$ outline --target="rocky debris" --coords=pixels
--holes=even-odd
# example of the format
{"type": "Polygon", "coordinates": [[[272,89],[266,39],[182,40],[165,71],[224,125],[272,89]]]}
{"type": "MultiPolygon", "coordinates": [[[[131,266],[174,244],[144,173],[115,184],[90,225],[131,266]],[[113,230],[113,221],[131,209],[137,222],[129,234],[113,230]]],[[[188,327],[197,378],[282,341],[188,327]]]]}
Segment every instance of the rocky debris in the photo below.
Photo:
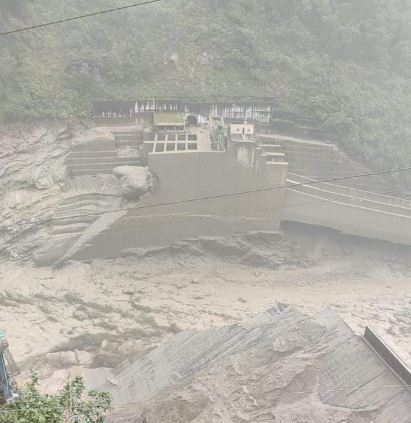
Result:
{"type": "MultiPolygon", "coordinates": [[[[408,423],[411,412],[411,396],[407,388],[386,389],[385,386],[397,386],[401,383],[366,343],[354,334],[344,322],[333,312],[326,310],[311,318],[284,305],[272,308],[245,326],[233,325],[200,332],[184,332],[138,359],[124,363],[105,376],[106,382],[98,389],[110,392],[114,399],[114,411],[107,421],[119,423],[158,423],[166,421],[203,423],[244,422],[332,423],[336,422],[391,423],[408,423]]],[[[93,386],[93,374],[88,381],[93,386]]]]}
{"type": "Polygon", "coordinates": [[[154,186],[154,180],[153,176],[147,167],[135,166],[119,166],[121,167],[116,167],[113,171],[115,175],[119,178],[121,186],[122,195],[126,198],[130,200],[137,200],[143,195],[152,190],[154,186]]]}
{"type": "MultiPolygon", "coordinates": [[[[197,330],[244,322],[277,302],[289,303],[312,316],[324,307],[334,308],[357,333],[363,333],[365,325],[370,325],[380,332],[399,349],[405,362],[410,363],[411,291],[409,279],[398,271],[394,272],[382,262],[368,258],[371,250],[355,252],[355,257],[337,256],[332,260],[319,258],[310,265],[286,264],[295,260],[284,255],[283,265],[246,265],[241,262],[242,255],[220,254],[221,250],[186,248],[173,249],[169,248],[111,260],[97,260],[87,263],[69,261],[61,268],[33,267],[29,262],[22,266],[12,262],[0,263],[0,324],[7,332],[15,356],[27,376],[31,367],[43,373],[43,367],[47,370],[45,377],[51,376],[58,363],[46,354],[78,350],[91,354],[91,367],[115,366],[125,359],[145,353],[182,330],[197,330]]],[[[257,248],[267,254],[276,254],[275,239],[280,235],[265,235],[267,245],[262,249],[262,236],[244,236],[250,248],[257,248]]],[[[275,345],[276,350],[286,349],[293,344],[289,341],[275,345]]],[[[301,248],[295,245],[297,257],[302,255],[301,248]]],[[[193,245],[201,245],[202,239],[193,240],[193,245]]],[[[213,245],[208,238],[205,245],[213,245]]],[[[246,242],[239,237],[240,245],[246,242]]],[[[236,244],[228,240],[227,245],[236,244]]]]}
{"type": "Polygon", "coordinates": [[[279,268],[279,267],[298,268],[303,268],[314,264],[315,260],[308,257],[296,243],[285,238],[281,233],[273,232],[254,232],[242,235],[235,235],[227,237],[199,237],[174,243],[168,247],[149,249],[144,250],[138,249],[130,249],[122,253],[122,257],[132,256],[145,257],[149,256],[154,257],[164,258],[172,256],[176,259],[180,258],[182,259],[190,257],[214,257],[226,261],[254,267],[279,268]]]}

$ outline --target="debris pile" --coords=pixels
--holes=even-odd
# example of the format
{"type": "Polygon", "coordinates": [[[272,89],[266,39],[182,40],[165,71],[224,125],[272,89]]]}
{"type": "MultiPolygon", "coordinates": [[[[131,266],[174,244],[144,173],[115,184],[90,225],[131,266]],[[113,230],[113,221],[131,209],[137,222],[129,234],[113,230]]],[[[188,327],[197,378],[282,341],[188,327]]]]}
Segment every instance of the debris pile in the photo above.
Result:
{"type": "Polygon", "coordinates": [[[197,332],[181,332],[172,339],[135,361],[127,362],[105,375],[105,384],[95,371],[89,374],[90,383],[102,390],[112,392],[115,408],[108,422],[127,423],[193,422],[199,423],[220,422],[268,422],[307,423],[362,422],[407,423],[411,414],[411,395],[362,338],[355,336],[349,327],[333,312],[326,310],[311,318],[284,305],[280,305],[270,309],[246,325],[233,325],[197,332]]]}

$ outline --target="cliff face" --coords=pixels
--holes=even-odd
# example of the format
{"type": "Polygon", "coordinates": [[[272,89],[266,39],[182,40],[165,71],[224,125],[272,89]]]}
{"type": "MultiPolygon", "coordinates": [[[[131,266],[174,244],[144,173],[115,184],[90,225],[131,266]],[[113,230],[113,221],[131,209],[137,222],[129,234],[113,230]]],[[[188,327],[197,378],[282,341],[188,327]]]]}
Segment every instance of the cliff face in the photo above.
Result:
{"type": "Polygon", "coordinates": [[[74,241],[79,232],[73,229],[81,231],[88,226],[89,222],[74,222],[64,221],[64,216],[90,213],[94,211],[120,205],[119,187],[115,175],[87,175],[70,178],[66,164],[66,157],[70,152],[72,145],[87,142],[95,138],[96,132],[79,127],[69,130],[67,124],[43,122],[35,124],[4,128],[0,135],[0,258],[11,258],[17,260],[26,260],[39,255],[44,255],[44,251],[58,247],[67,247],[67,242],[74,241]],[[59,217],[58,224],[65,225],[64,228],[55,229],[56,222],[46,222],[52,218],[59,217]],[[103,206],[99,203],[104,202],[103,206]]]}
{"type": "Polygon", "coordinates": [[[43,241],[47,235],[46,227],[37,225],[35,221],[48,219],[63,195],[66,177],[65,157],[70,147],[70,135],[66,125],[58,124],[39,123],[23,127],[4,128],[0,136],[0,219],[1,223],[0,238],[0,255],[17,259],[27,258],[43,241]]]}

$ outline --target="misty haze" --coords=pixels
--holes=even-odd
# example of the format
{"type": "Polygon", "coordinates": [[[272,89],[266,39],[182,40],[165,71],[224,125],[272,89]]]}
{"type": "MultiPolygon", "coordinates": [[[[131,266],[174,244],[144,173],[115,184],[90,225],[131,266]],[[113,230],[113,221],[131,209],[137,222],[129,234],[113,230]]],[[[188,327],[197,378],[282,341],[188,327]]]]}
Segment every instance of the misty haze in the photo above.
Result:
{"type": "Polygon", "coordinates": [[[0,423],[411,423],[411,2],[407,0],[144,0],[0,0],[0,423]]]}

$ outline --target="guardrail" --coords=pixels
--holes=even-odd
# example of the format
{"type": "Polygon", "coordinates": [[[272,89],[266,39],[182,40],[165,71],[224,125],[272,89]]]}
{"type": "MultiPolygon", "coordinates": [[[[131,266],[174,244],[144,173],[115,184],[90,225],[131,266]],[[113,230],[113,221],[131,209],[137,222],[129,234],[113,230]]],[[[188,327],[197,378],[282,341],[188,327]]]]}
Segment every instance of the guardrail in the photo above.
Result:
{"type": "Polygon", "coordinates": [[[292,186],[298,182],[291,179],[287,179],[287,183],[289,186],[288,190],[296,191],[304,194],[317,196],[327,201],[359,207],[366,209],[370,211],[387,213],[400,216],[411,218],[411,208],[406,208],[378,202],[379,201],[370,200],[346,194],[341,194],[334,191],[325,190],[315,185],[300,185],[292,186]]]}
{"type": "Polygon", "coordinates": [[[289,172],[290,179],[296,180],[301,183],[308,182],[316,182],[315,186],[322,186],[327,188],[331,191],[352,196],[370,200],[387,204],[411,209],[411,202],[410,200],[398,197],[355,188],[345,186],[333,183],[325,182],[321,182],[317,183],[315,179],[310,178],[291,172],[289,172]]]}
{"type": "Polygon", "coordinates": [[[395,373],[398,376],[404,381],[406,385],[411,385],[411,372],[407,365],[401,360],[375,332],[370,328],[366,326],[364,338],[367,342],[375,351],[380,357],[395,373]]]}

